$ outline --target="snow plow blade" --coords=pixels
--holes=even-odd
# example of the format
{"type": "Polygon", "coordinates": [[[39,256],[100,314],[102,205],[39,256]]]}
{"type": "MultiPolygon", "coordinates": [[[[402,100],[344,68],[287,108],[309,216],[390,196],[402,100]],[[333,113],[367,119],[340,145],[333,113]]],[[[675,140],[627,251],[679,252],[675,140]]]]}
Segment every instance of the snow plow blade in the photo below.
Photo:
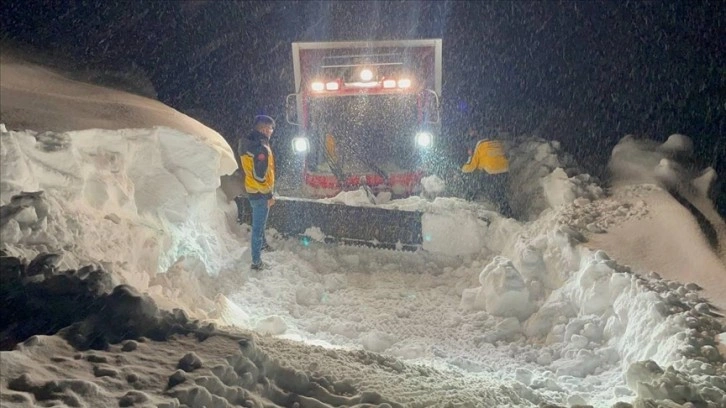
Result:
{"type": "MultiPolygon", "coordinates": [[[[423,246],[422,212],[394,210],[372,207],[350,206],[342,204],[329,203],[300,199],[278,198],[270,210],[267,227],[274,229],[285,237],[299,237],[305,239],[320,239],[314,229],[318,227],[325,237],[324,242],[408,251],[415,251],[423,246]]],[[[240,216],[241,222],[251,225],[251,209],[248,202],[245,198],[240,216]]]]}

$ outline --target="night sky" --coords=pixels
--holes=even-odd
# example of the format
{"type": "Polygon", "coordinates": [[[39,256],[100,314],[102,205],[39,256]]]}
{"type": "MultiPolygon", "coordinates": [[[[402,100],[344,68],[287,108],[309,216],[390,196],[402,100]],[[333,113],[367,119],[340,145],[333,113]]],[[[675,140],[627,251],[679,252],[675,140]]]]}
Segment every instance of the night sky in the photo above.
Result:
{"type": "MultiPolygon", "coordinates": [[[[160,100],[197,118],[230,139],[248,131],[252,115],[266,113],[284,123],[284,98],[294,90],[290,42],[442,38],[444,63],[443,113],[445,141],[457,139],[469,124],[504,128],[518,132],[536,132],[546,139],[557,139],[595,175],[599,171],[595,163],[604,164],[617,140],[629,133],[662,141],[676,131],[692,137],[703,165],[712,165],[726,179],[726,15],[726,1],[551,1],[479,2],[453,1],[419,2],[366,2],[86,1],[71,2],[55,1],[7,0],[2,5],[2,37],[6,44],[25,45],[71,59],[79,67],[137,72],[151,80],[160,100]]],[[[293,132],[282,123],[277,134],[283,140],[293,132]]]]}

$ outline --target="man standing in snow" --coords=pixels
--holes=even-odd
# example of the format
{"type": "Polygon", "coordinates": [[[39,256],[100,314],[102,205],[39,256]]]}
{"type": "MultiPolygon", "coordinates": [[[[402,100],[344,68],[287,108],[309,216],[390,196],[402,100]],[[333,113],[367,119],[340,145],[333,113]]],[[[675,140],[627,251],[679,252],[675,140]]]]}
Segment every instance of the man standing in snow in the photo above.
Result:
{"type": "Polygon", "coordinates": [[[508,180],[509,162],[505,154],[503,145],[501,141],[482,138],[475,129],[470,129],[467,135],[469,143],[468,159],[461,169],[463,173],[473,173],[466,188],[466,198],[472,200],[480,193],[485,192],[488,197],[497,204],[502,215],[509,217],[513,216],[506,197],[506,187],[508,180]]]}
{"type": "Polygon", "coordinates": [[[271,250],[267,244],[264,232],[270,207],[274,204],[275,166],[274,159],[269,142],[275,128],[275,122],[270,116],[259,115],[255,117],[252,131],[240,145],[240,158],[242,169],[244,173],[244,183],[247,197],[252,209],[252,232],[251,236],[252,270],[262,270],[265,266],[261,259],[261,250],[271,250]]]}

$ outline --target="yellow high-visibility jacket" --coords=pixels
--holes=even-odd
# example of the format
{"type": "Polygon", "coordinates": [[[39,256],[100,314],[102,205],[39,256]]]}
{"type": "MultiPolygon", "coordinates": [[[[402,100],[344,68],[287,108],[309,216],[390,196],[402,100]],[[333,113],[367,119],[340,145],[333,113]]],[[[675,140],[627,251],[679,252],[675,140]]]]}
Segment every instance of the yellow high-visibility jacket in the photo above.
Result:
{"type": "Polygon", "coordinates": [[[242,169],[245,176],[244,181],[245,189],[251,199],[257,197],[271,199],[273,196],[275,184],[275,163],[273,154],[266,136],[254,130],[247,138],[245,152],[241,156],[242,169]]]}
{"type": "Polygon", "coordinates": [[[462,167],[462,171],[466,173],[470,173],[476,170],[482,170],[490,174],[497,174],[509,172],[509,162],[504,152],[503,144],[500,141],[484,139],[477,142],[476,146],[469,159],[462,167]]]}

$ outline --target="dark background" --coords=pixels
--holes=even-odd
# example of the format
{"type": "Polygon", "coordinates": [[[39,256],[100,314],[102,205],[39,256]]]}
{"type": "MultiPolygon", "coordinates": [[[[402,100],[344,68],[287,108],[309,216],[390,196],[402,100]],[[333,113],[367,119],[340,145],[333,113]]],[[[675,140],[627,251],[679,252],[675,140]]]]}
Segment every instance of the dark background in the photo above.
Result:
{"type": "MultiPolygon", "coordinates": [[[[278,120],[276,143],[284,153],[293,129],[284,123],[284,98],[294,90],[290,42],[440,38],[444,39],[443,141],[453,146],[468,125],[492,127],[559,140],[591,174],[601,175],[613,146],[627,133],[662,141],[675,132],[692,137],[701,166],[712,165],[723,179],[726,175],[726,108],[725,1],[527,1],[341,2],[299,1],[261,2],[193,1],[76,1],[5,0],[1,9],[3,45],[42,51],[71,61],[75,67],[126,73],[117,82],[139,93],[151,94],[167,104],[202,121],[230,140],[248,131],[253,115],[267,113],[278,120]]],[[[725,214],[726,200],[722,192],[718,199],[721,214],[725,214]]]]}

